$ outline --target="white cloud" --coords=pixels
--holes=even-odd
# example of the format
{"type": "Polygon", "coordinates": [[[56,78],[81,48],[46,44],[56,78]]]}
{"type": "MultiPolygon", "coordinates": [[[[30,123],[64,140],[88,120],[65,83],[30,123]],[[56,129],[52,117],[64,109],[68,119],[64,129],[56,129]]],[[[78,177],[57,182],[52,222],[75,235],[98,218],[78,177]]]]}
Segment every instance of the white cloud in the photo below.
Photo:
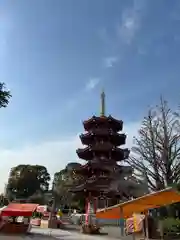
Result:
{"type": "Polygon", "coordinates": [[[129,8],[124,10],[122,14],[121,22],[118,25],[117,32],[118,30],[118,35],[122,41],[123,40],[125,43],[130,44],[131,44],[136,35],[137,31],[140,29],[141,25],[142,12],[144,11],[146,4],[146,0],[134,0],[133,3],[132,7],[129,8]]]}
{"type": "Polygon", "coordinates": [[[3,191],[4,183],[7,182],[8,177],[10,169],[14,166],[21,164],[38,164],[46,166],[50,174],[53,175],[57,171],[61,169],[69,162],[76,161],[77,159],[76,153],[76,149],[81,146],[81,143],[78,136],[74,136],[58,140],[42,142],[35,145],[31,145],[16,149],[0,149],[0,158],[3,163],[1,166],[1,176],[0,191],[3,191]]]}
{"type": "Polygon", "coordinates": [[[114,64],[118,61],[118,57],[114,56],[110,57],[108,57],[104,59],[104,64],[106,68],[110,68],[114,66],[114,64]]]}
{"type": "Polygon", "coordinates": [[[119,36],[125,43],[130,44],[134,38],[136,33],[140,26],[140,19],[138,13],[133,9],[129,10],[127,10],[123,12],[122,16],[122,20],[120,25],[118,27],[118,34],[119,36]]]}
{"type": "MultiPolygon", "coordinates": [[[[138,33],[141,29],[143,22],[143,18],[148,8],[148,4],[149,4],[147,0],[132,0],[132,4],[129,6],[123,9],[122,10],[119,21],[115,23],[115,33],[113,34],[110,33],[107,28],[103,27],[103,28],[99,30],[99,36],[104,43],[108,49],[110,53],[110,58],[105,59],[103,64],[107,67],[112,67],[114,62],[116,61],[111,61],[111,55],[115,55],[113,54],[116,53],[120,50],[120,54],[118,54],[122,60],[126,50],[126,46],[132,44],[137,36],[138,33]]],[[[138,48],[138,53],[143,55],[147,52],[145,48],[139,50],[138,48]]],[[[139,41],[136,41],[136,45],[137,43],[139,41]]]]}
{"type": "Polygon", "coordinates": [[[86,90],[88,91],[92,90],[99,84],[100,80],[100,78],[90,78],[86,85],[86,90]]]}
{"type": "MultiPolygon", "coordinates": [[[[76,149],[82,146],[78,135],[67,138],[62,138],[58,140],[42,142],[38,144],[34,144],[16,149],[0,149],[0,158],[2,163],[0,170],[1,174],[0,183],[0,191],[4,191],[4,185],[7,181],[10,169],[15,166],[19,164],[38,164],[46,166],[49,172],[52,176],[57,171],[65,167],[68,162],[80,161],[76,154],[76,149]]],[[[124,128],[124,132],[128,135],[127,142],[126,146],[130,148],[132,145],[132,140],[133,136],[137,134],[137,128],[139,127],[139,123],[128,123],[130,124],[125,124],[124,128]]],[[[83,132],[83,127],[82,130],[83,132]]]]}
{"type": "Polygon", "coordinates": [[[135,135],[136,137],[138,133],[138,129],[139,130],[141,125],[141,121],[137,122],[134,122],[125,124],[127,123],[125,122],[124,121],[124,126],[123,131],[126,135],[127,134],[126,146],[129,148],[131,148],[133,144],[133,138],[135,135]]]}

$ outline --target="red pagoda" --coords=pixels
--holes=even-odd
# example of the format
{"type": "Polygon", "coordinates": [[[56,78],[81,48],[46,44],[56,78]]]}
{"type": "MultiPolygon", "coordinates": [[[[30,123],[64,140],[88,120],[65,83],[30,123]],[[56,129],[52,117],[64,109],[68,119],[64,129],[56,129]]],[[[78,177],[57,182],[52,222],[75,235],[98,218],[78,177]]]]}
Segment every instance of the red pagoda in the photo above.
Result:
{"type": "MultiPolygon", "coordinates": [[[[123,128],[123,121],[115,119],[111,116],[105,116],[105,94],[106,93],[102,92],[101,97],[101,112],[100,116],[94,116],[88,120],[83,122],[84,128],[86,132],[85,134],[81,134],[80,138],[83,145],[87,145],[88,146],[82,149],[77,149],[77,153],[78,157],[87,161],[87,163],[76,170],[76,173],[82,176],[83,181],[81,180],[71,191],[75,193],[83,193],[88,199],[88,201],[94,199],[100,199],[104,198],[120,200],[124,198],[128,199],[131,195],[131,190],[136,187],[136,183],[135,185],[131,183],[126,179],[130,176],[132,176],[132,171],[131,167],[127,166],[122,166],[117,163],[128,158],[130,151],[126,148],[121,148],[118,146],[124,145],[126,141],[126,134],[119,133],[123,128]]],[[[94,210],[96,211],[97,205],[96,206],[94,210]]]]}

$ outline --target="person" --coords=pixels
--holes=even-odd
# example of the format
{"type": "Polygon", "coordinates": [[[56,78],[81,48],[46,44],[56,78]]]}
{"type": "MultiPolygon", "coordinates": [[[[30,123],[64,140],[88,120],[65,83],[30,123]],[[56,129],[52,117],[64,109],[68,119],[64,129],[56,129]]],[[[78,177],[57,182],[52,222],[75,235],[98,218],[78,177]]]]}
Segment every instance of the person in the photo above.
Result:
{"type": "Polygon", "coordinates": [[[61,209],[58,209],[57,215],[60,220],[62,216],[63,215],[61,209]]]}
{"type": "Polygon", "coordinates": [[[27,225],[29,224],[29,218],[28,217],[24,217],[24,224],[27,225]]]}

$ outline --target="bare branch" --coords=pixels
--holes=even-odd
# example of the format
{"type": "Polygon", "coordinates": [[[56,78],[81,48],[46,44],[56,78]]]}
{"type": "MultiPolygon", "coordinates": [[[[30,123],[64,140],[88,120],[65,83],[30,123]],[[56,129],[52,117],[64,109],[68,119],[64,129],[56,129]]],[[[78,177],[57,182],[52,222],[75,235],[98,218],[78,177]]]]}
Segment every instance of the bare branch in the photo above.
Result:
{"type": "Polygon", "coordinates": [[[127,161],[135,170],[137,176],[145,177],[148,183],[149,187],[153,190],[158,190],[164,188],[177,182],[180,180],[180,167],[179,163],[180,155],[180,116],[179,112],[173,112],[169,107],[166,101],[161,97],[160,100],[160,104],[153,109],[150,109],[147,116],[143,119],[142,125],[139,131],[139,136],[136,138],[134,138],[135,145],[132,149],[132,154],[127,161]]]}

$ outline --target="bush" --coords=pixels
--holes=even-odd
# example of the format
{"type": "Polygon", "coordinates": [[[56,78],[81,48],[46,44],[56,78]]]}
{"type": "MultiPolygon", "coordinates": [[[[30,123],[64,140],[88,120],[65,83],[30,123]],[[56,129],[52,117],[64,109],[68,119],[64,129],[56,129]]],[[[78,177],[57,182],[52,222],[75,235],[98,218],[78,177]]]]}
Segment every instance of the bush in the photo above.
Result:
{"type": "Polygon", "coordinates": [[[162,225],[164,233],[168,233],[173,232],[175,233],[180,232],[180,219],[176,218],[167,218],[163,220],[162,221],[162,225]]]}
{"type": "Polygon", "coordinates": [[[42,216],[43,214],[39,212],[34,212],[32,217],[35,218],[42,218],[42,216]]]}

